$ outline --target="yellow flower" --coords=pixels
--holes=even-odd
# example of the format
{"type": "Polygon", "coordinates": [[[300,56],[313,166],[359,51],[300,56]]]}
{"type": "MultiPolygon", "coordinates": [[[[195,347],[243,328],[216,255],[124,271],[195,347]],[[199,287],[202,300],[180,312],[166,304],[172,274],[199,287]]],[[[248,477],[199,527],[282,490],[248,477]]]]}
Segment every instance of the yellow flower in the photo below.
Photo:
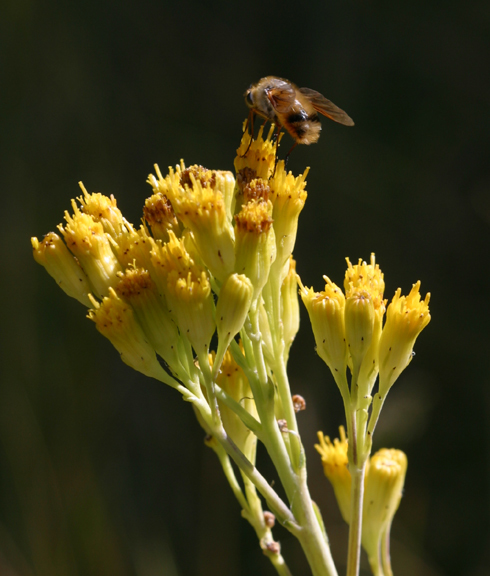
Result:
{"type": "Polygon", "coordinates": [[[173,372],[181,377],[182,365],[179,356],[179,331],[171,317],[166,304],[158,290],[148,271],[141,269],[128,269],[123,273],[119,273],[119,282],[116,288],[116,293],[130,304],[151,345],[155,350],[165,361],[173,372]]]}
{"type": "Polygon", "coordinates": [[[272,211],[272,204],[268,201],[253,200],[247,203],[235,217],[236,256],[235,271],[239,274],[245,274],[251,281],[254,287],[253,301],[257,299],[268,279],[271,265],[275,258],[275,241],[271,215],[272,211]]]}
{"type": "Polygon", "coordinates": [[[267,181],[272,174],[274,170],[276,155],[276,143],[271,140],[275,127],[271,125],[267,138],[263,139],[263,127],[261,127],[256,138],[250,143],[251,136],[248,132],[244,132],[234,163],[235,168],[237,175],[237,181],[250,181],[257,178],[267,181]]]}
{"type": "Polygon", "coordinates": [[[300,294],[308,312],[314,335],[318,354],[334,374],[345,374],[347,362],[347,351],[344,320],[345,298],[341,289],[324,276],[326,283],[324,292],[314,292],[313,288],[305,289],[298,276],[298,282],[300,286],[300,294]]]}
{"type": "Polygon", "coordinates": [[[349,259],[346,258],[348,267],[345,276],[344,285],[346,297],[350,296],[352,291],[366,289],[373,294],[374,305],[376,309],[381,308],[383,301],[383,296],[385,285],[384,280],[384,276],[379,267],[375,262],[375,256],[372,252],[369,265],[360,258],[357,265],[352,265],[349,259]]]}
{"type": "Polygon", "coordinates": [[[125,226],[116,239],[111,239],[112,248],[119,262],[124,269],[130,266],[140,267],[153,272],[151,257],[151,251],[155,242],[143,224],[137,231],[130,223],[126,222],[125,226]]]}
{"type": "Polygon", "coordinates": [[[299,216],[304,206],[307,196],[305,189],[308,169],[300,176],[294,177],[291,172],[286,173],[283,162],[279,162],[274,175],[268,182],[271,190],[270,199],[273,205],[272,217],[276,241],[276,249],[277,255],[273,267],[272,274],[278,274],[278,280],[281,284],[289,270],[288,260],[293,251],[296,239],[299,216]]]}
{"type": "MultiPolygon", "coordinates": [[[[117,207],[117,202],[113,195],[108,197],[100,193],[95,193],[89,194],[81,181],[79,185],[84,195],[78,198],[80,203],[82,212],[91,216],[93,220],[102,224],[104,231],[114,238],[120,233],[123,228],[125,223],[121,212],[117,207]]],[[[76,204],[72,199],[72,206],[76,212],[76,204]]]]}
{"type": "Polygon", "coordinates": [[[117,273],[121,271],[121,267],[113,251],[108,237],[101,222],[97,222],[88,214],[82,213],[73,202],[74,213],[72,217],[65,211],[66,226],[60,225],[58,226],[70,251],[74,254],[90,281],[96,296],[101,298],[108,294],[108,290],[117,283],[117,273]]]}
{"type": "Polygon", "coordinates": [[[296,261],[290,256],[288,264],[289,264],[288,274],[284,280],[281,289],[281,312],[283,331],[283,336],[285,348],[284,352],[285,358],[287,362],[291,346],[299,330],[300,318],[298,292],[298,284],[296,270],[296,261]]]}
{"type": "Polygon", "coordinates": [[[242,328],[249,311],[252,302],[253,290],[252,282],[244,275],[233,273],[226,279],[221,288],[216,307],[216,320],[219,343],[226,342],[225,350],[231,341],[242,328]]]}
{"type": "Polygon", "coordinates": [[[102,302],[92,301],[94,308],[88,312],[88,318],[94,321],[99,332],[108,338],[121,355],[121,359],[132,368],[148,376],[161,380],[165,380],[166,376],[156,357],[155,351],[149,343],[147,338],[136,318],[130,305],[123,301],[112,288],[109,288],[109,295],[103,298],[102,302]]]}
{"type": "Polygon", "coordinates": [[[150,226],[154,238],[159,239],[166,243],[169,239],[169,231],[171,231],[179,238],[182,231],[182,226],[177,218],[170,202],[164,194],[158,192],[146,199],[143,212],[145,219],[150,226]]]}
{"type": "Polygon", "coordinates": [[[59,236],[52,232],[47,234],[41,242],[35,237],[31,238],[33,253],[35,260],[45,268],[67,295],[76,299],[87,307],[91,305],[88,295],[93,290],[87,277],[77,260],[70,252],[59,236]]]}
{"type": "Polygon", "coordinates": [[[383,275],[379,267],[375,262],[375,255],[371,254],[370,263],[368,264],[359,259],[358,264],[353,266],[347,257],[348,266],[345,277],[344,284],[346,296],[346,331],[353,370],[359,372],[359,381],[362,395],[370,394],[375,382],[378,371],[378,349],[386,303],[383,299],[385,285],[383,275]]]}
{"type": "MultiPolygon", "coordinates": [[[[364,483],[363,518],[362,523],[362,544],[367,553],[374,574],[380,574],[380,553],[381,539],[388,538],[392,521],[401,499],[407,466],[407,459],[403,451],[392,449],[381,449],[367,461],[364,483]]],[[[340,430],[340,440],[335,438],[333,444],[328,436],[324,436],[322,432],[317,432],[320,443],[315,445],[316,450],[320,453],[325,474],[332,485],[338,505],[344,520],[349,524],[351,519],[351,476],[348,466],[348,445],[342,425],[340,430]]]]}
{"type": "Polygon", "coordinates": [[[177,166],[175,171],[170,168],[168,176],[164,179],[156,165],[158,180],[153,176],[149,175],[149,181],[155,190],[165,195],[170,201],[177,217],[193,233],[195,245],[201,257],[213,276],[222,282],[234,269],[234,234],[233,230],[231,208],[235,183],[233,175],[229,172],[208,170],[200,166],[192,166],[186,169],[182,161],[181,166],[177,166]]]}
{"type": "Polygon", "coordinates": [[[430,321],[429,305],[430,293],[421,301],[419,290],[421,285],[419,280],[412,288],[408,296],[401,296],[401,289],[397,290],[388,308],[386,322],[381,335],[379,347],[379,377],[380,381],[379,388],[380,395],[384,397],[401,373],[405,369],[412,359],[413,347],[418,336],[430,321]]]}
{"type": "Polygon", "coordinates": [[[332,485],[343,519],[348,523],[350,522],[351,498],[351,476],[348,467],[348,443],[345,434],[344,426],[339,426],[340,440],[336,438],[332,443],[329,437],[324,435],[322,432],[318,432],[319,444],[315,444],[315,448],[320,453],[325,475],[332,485]]]}
{"type": "MultiPolygon", "coordinates": [[[[381,541],[383,537],[388,537],[391,524],[401,499],[407,467],[407,457],[402,451],[393,449],[381,449],[370,458],[369,466],[366,474],[363,513],[362,544],[367,553],[370,563],[372,567],[379,566],[381,541]]],[[[379,573],[373,569],[373,573],[379,573]]]]}
{"type": "Polygon", "coordinates": [[[186,249],[184,238],[177,239],[173,232],[169,232],[170,240],[164,246],[154,241],[151,258],[155,276],[154,280],[159,288],[164,294],[173,318],[176,322],[182,335],[188,338],[191,344],[198,355],[207,353],[211,338],[215,330],[214,313],[214,305],[209,276],[206,270],[195,262],[186,249]]]}

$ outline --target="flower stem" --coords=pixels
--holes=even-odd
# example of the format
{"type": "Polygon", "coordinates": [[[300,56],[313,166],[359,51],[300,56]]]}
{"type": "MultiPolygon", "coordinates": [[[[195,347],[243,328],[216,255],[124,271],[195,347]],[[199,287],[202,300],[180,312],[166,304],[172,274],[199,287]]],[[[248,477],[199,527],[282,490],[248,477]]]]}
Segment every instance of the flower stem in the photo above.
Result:
{"type": "Polygon", "coordinates": [[[362,513],[363,503],[364,481],[366,463],[365,459],[359,467],[354,461],[349,467],[352,479],[351,490],[351,514],[349,532],[348,554],[347,565],[347,576],[358,576],[359,572],[362,528],[362,513]]]}

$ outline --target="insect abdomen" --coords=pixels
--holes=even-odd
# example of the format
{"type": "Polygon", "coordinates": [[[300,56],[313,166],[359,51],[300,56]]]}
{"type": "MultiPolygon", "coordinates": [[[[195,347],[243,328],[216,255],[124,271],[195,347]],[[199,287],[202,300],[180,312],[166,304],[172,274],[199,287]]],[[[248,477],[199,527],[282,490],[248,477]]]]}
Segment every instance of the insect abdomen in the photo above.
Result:
{"type": "Polygon", "coordinates": [[[321,128],[321,124],[316,112],[309,114],[304,110],[287,116],[287,122],[286,126],[288,130],[298,143],[303,144],[307,144],[316,143],[319,139],[321,128]]]}

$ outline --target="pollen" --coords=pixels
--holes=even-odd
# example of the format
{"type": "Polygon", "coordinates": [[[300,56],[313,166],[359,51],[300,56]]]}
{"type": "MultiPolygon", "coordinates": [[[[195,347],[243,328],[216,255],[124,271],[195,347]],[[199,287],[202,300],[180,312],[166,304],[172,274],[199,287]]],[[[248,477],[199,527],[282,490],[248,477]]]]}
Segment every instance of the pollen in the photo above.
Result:
{"type": "Polygon", "coordinates": [[[150,227],[154,238],[163,240],[165,242],[169,240],[169,231],[172,231],[179,238],[181,234],[181,225],[178,220],[169,199],[163,193],[156,193],[149,197],[145,202],[143,211],[145,220],[147,221],[150,227]]]}
{"type": "Polygon", "coordinates": [[[259,200],[255,200],[249,202],[242,207],[242,210],[234,217],[238,231],[256,234],[262,234],[267,233],[273,224],[273,220],[271,216],[271,210],[272,206],[270,202],[264,202],[259,200]]]}

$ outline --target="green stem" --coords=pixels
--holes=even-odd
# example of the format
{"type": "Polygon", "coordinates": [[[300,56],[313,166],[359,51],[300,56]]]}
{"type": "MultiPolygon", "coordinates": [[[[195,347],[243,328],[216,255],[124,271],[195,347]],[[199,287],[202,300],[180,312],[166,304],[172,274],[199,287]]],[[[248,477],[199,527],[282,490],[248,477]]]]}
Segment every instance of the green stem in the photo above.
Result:
{"type": "Polygon", "coordinates": [[[384,403],[386,396],[382,397],[378,392],[374,397],[373,402],[373,406],[369,421],[368,428],[368,434],[371,438],[379,418],[380,413],[384,403]]]}
{"type": "Polygon", "coordinates": [[[215,448],[213,447],[220,461],[222,468],[230,486],[235,496],[243,510],[246,514],[249,513],[250,509],[246,498],[237,480],[228,455],[220,444],[215,448]]]}
{"type": "Polygon", "coordinates": [[[266,480],[255,467],[238,448],[228,436],[221,423],[214,419],[207,403],[201,402],[193,402],[201,413],[212,434],[223,447],[226,452],[243,472],[257,488],[264,498],[280,523],[294,534],[299,528],[295,518],[287,506],[266,480]]]}
{"type": "Polygon", "coordinates": [[[362,528],[362,513],[363,503],[364,481],[366,460],[359,465],[355,462],[349,465],[352,480],[351,487],[351,515],[349,527],[348,560],[347,558],[347,576],[358,576],[359,572],[362,528]]]}
{"type": "Polygon", "coordinates": [[[249,510],[246,517],[255,529],[258,538],[262,549],[264,553],[269,559],[279,576],[292,576],[290,571],[285,561],[280,552],[280,544],[274,541],[271,530],[266,524],[264,517],[264,513],[260,499],[257,495],[255,488],[248,478],[244,476],[243,478],[247,499],[249,506],[249,510]]]}
{"type": "Polygon", "coordinates": [[[214,387],[217,398],[237,414],[244,424],[248,428],[259,438],[262,431],[262,426],[243,406],[224,391],[215,383],[214,387]]]}
{"type": "Polygon", "coordinates": [[[303,468],[301,475],[299,476],[297,485],[298,491],[292,503],[292,509],[302,528],[298,538],[307,558],[310,567],[312,571],[313,576],[337,576],[337,572],[333,560],[328,543],[317,516],[306,482],[306,468],[303,468]]]}

